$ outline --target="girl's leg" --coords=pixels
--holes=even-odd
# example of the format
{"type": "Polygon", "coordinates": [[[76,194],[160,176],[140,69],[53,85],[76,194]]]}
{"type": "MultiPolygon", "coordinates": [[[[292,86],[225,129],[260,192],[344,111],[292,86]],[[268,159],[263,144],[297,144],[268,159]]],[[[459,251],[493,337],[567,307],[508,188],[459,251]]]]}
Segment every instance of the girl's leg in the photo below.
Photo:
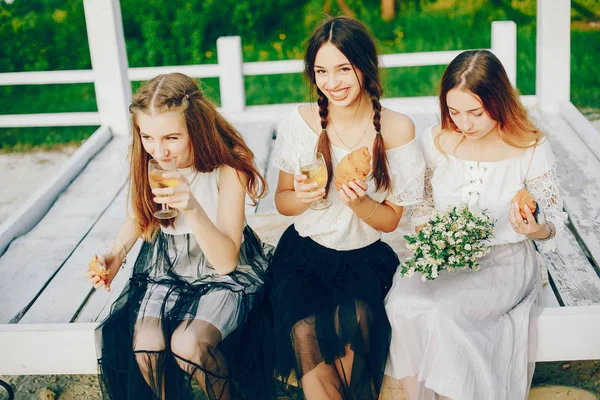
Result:
{"type": "Polygon", "coordinates": [[[194,320],[190,321],[183,321],[175,331],[171,339],[171,348],[177,362],[181,368],[195,379],[210,399],[228,400],[230,397],[228,381],[228,367],[225,359],[217,348],[218,343],[222,340],[221,332],[209,322],[201,320],[194,320]]]}
{"type": "Polygon", "coordinates": [[[401,381],[407,400],[416,400],[417,384],[417,380],[416,376],[413,376],[409,377],[402,378],[401,381]]]}
{"type": "MultiPolygon", "coordinates": [[[[366,367],[366,356],[369,351],[369,339],[370,319],[366,304],[355,300],[355,308],[345,315],[343,322],[356,328],[353,337],[359,337],[362,347],[353,350],[349,344],[346,348],[345,355],[335,360],[333,365],[326,364],[322,359],[315,330],[314,317],[308,318],[295,324],[292,333],[292,339],[297,359],[297,363],[302,371],[302,386],[307,400],[318,399],[342,399],[347,398],[372,399],[377,397],[366,367]],[[358,354],[354,350],[359,350],[358,354]]],[[[338,336],[341,332],[339,312],[339,306],[336,315],[335,326],[338,336]]],[[[347,326],[343,329],[352,329],[347,326]]]]}
{"type": "Polygon", "coordinates": [[[310,317],[295,324],[292,331],[292,340],[296,355],[298,367],[303,371],[301,381],[302,388],[307,400],[342,399],[341,384],[336,368],[332,365],[326,364],[322,360],[315,330],[314,317],[310,317]]]}
{"type": "MultiPolygon", "coordinates": [[[[417,379],[414,375],[410,377],[404,377],[401,381],[407,400],[417,400],[417,379]]],[[[437,392],[434,396],[440,400],[453,400],[448,397],[444,396],[440,396],[437,392]]]]}
{"type": "Polygon", "coordinates": [[[165,341],[162,329],[162,324],[160,319],[155,317],[143,317],[137,321],[134,330],[134,337],[133,346],[135,358],[138,364],[143,377],[154,393],[161,399],[165,398],[163,377],[159,372],[164,362],[165,341]]]}
{"type": "MultiPolygon", "coordinates": [[[[378,399],[378,394],[371,376],[369,376],[367,365],[367,357],[369,353],[371,323],[372,319],[370,315],[369,308],[366,304],[360,301],[354,301],[354,309],[347,309],[344,323],[354,328],[353,341],[354,348],[350,345],[346,345],[346,351],[345,355],[335,362],[336,368],[345,392],[349,392],[350,398],[363,399],[378,399]]],[[[336,329],[339,334],[340,331],[340,309],[338,308],[336,319],[336,329]]],[[[347,325],[345,329],[350,329],[347,325]]]]}

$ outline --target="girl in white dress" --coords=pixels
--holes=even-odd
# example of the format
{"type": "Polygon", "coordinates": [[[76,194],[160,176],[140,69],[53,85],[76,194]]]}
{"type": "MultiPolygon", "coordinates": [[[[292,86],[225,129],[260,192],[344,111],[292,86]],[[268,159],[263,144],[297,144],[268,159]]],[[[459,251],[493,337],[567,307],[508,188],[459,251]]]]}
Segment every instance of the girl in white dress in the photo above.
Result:
{"type": "Polygon", "coordinates": [[[566,218],[555,179],[555,159],[547,139],[530,121],[499,60],[489,50],[463,52],[450,63],[442,78],[440,95],[441,125],[428,128],[419,139],[426,161],[425,202],[410,210],[410,217],[418,232],[434,209],[445,210],[448,206],[466,203],[472,208],[487,210],[495,219],[495,237],[490,241],[491,252],[480,260],[480,271],[465,269],[442,273],[433,281],[422,281],[420,274],[409,277],[395,276],[393,286],[386,299],[386,310],[392,326],[392,339],[386,374],[402,381],[409,400],[451,399],[456,400],[523,400],[527,397],[534,366],[536,304],[541,285],[534,243],[551,251],[555,246],[553,237],[561,232],[566,218]],[[526,220],[520,215],[518,206],[511,200],[523,187],[530,191],[545,215],[545,222],[526,208],[526,220]]]}
{"type": "Polygon", "coordinates": [[[108,276],[104,278],[92,272],[87,274],[96,288],[109,288],[125,256],[140,236],[144,242],[127,286],[113,305],[109,317],[99,326],[97,339],[103,394],[110,399],[194,399],[190,383],[195,379],[210,400],[237,398],[232,380],[244,372],[230,361],[248,350],[242,346],[239,328],[249,313],[255,294],[263,283],[270,247],[262,246],[259,239],[245,223],[244,213],[246,193],[254,200],[264,193],[265,183],[254,164],[253,155],[238,132],[219,114],[193,78],[176,73],[158,76],[147,82],[133,98],[130,108],[132,127],[130,193],[131,211],[110,250],[98,258],[108,268],[108,276]],[[161,174],[163,178],[175,183],[165,188],[150,188],[148,163],[152,158],[164,167],[173,160],[178,169],[161,174]],[[162,203],[179,211],[176,217],[162,220],[154,218],[162,203]]]}
{"type": "MultiPolygon", "coordinates": [[[[274,374],[286,381],[292,371],[304,393],[298,395],[309,400],[345,399],[377,399],[389,348],[390,327],[382,304],[399,261],[392,249],[380,240],[382,233],[395,230],[406,206],[419,203],[422,199],[425,163],[414,138],[414,125],[407,116],[382,108],[379,102],[382,91],[379,77],[378,60],[374,41],[361,22],[345,17],[335,17],[322,22],[309,39],[305,59],[305,72],[318,96],[318,103],[300,106],[279,125],[273,163],[280,171],[275,201],[280,214],[295,216],[294,222],[281,237],[269,268],[270,283],[269,292],[274,321],[274,342],[268,347],[273,351],[274,369],[266,368],[266,379],[273,383],[274,374]],[[366,179],[349,182],[337,190],[332,179],[336,165],[350,152],[364,146],[373,154],[372,173],[366,179]],[[315,190],[317,183],[305,183],[307,177],[300,174],[298,163],[301,156],[321,152],[325,157],[329,179],[326,188],[315,190]],[[324,197],[332,202],[329,208],[318,210],[309,208],[312,202],[324,197]]],[[[277,394],[272,392],[248,397],[267,400],[277,394]]],[[[268,384],[257,389],[273,389],[268,384]]]]}

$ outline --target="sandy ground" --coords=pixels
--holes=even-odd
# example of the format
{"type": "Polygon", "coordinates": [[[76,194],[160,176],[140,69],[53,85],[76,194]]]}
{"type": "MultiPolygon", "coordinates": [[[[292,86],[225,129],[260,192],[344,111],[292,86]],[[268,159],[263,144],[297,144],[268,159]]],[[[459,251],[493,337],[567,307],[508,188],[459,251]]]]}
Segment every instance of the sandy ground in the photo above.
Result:
{"type": "Polygon", "coordinates": [[[14,153],[0,154],[0,171],[4,171],[0,176],[0,187],[3,188],[0,197],[0,224],[21,204],[25,201],[42,186],[45,181],[75,152],[76,148],[72,147],[68,147],[63,149],[54,151],[37,151],[26,153],[14,153]]]}
{"type": "MultiPolygon", "coordinates": [[[[28,153],[6,154],[0,154],[0,171],[5,172],[0,175],[0,186],[3,190],[0,195],[0,223],[6,219],[11,213],[40,187],[69,157],[77,149],[73,148],[67,148],[55,151],[37,151],[28,153]]],[[[74,400],[83,399],[90,400],[101,399],[97,378],[89,375],[61,375],[63,376],[5,377],[0,377],[10,383],[16,390],[16,400],[74,400]]],[[[529,400],[543,400],[547,399],[562,400],[592,400],[597,398],[592,394],[571,388],[555,386],[549,386],[533,389],[529,400]]],[[[596,119],[592,122],[600,133],[600,112],[592,111],[585,114],[591,119],[596,119]]],[[[382,393],[382,397],[393,399],[402,399],[401,395],[392,389],[386,393],[382,393]]],[[[0,388],[0,400],[6,400],[7,396],[4,390],[0,388]]],[[[396,390],[398,385],[391,385],[396,390]]]]}

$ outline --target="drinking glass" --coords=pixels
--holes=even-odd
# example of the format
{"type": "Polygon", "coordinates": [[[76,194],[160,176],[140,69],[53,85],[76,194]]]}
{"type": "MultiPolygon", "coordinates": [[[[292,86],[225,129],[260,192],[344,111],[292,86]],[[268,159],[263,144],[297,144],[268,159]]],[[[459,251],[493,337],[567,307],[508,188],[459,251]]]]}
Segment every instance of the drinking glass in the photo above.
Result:
{"type": "MultiPolygon", "coordinates": [[[[301,174],[307,176],[307,180],[303,184],[310,184],[315,182],[319,185],[310,191],[314,191],[322,189],[326,186],[328,178],[327,168],[323,156],[319,151],[315,153],[305,154],[299,158],[299,162],[301,174]]],[[[324,210],[331,206],[331,201],[326,199],[320,199],[311,203],[310,208],[314,210],[324,210]]]]}
{"type": "MultiPolygon", "coordinates": [[[[175,172],[177,168],[174,160],[172,160],[166,164],[164,168],[154,159],[150,159],[148,163],[148,173],[150,185],[153,188],[161,188],[174,187],[178,185],[178,180],[174,178],[163,178],[163,173],[168,172],[175,172]]],[[[178,215],[178,210],[174,209],[170,209],[168,205],[163,203],[162,205],[162,209],[155,212],[154,216],[159,219],[169,219],[178,215]]]]}

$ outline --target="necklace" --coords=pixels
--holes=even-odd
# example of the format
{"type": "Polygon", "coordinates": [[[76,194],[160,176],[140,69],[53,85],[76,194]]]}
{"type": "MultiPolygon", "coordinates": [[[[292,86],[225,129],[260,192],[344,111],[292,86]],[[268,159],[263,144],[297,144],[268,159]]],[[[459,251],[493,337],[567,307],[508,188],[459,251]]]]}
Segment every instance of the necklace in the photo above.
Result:
{"type": "MultiPolygon", "coordinates": [[[[355,144],[351,146],[346,143],[338,132],[337,128],[336,128],[332,118],[330,118],[331,124],[333,128],[333,131],[342,144],[349,150],[351,150],[359,144],[365,137],[369,126],[369,122],[372,118],[372,113],[370,114],[371,118],[367,121],[367,123],[363,132],[359,139],[355,144]]],[[[356,114],[355,115],[351,124],[350,127],[349,131],[351,131],[354,123],[355,122],[356,114]]]]}

